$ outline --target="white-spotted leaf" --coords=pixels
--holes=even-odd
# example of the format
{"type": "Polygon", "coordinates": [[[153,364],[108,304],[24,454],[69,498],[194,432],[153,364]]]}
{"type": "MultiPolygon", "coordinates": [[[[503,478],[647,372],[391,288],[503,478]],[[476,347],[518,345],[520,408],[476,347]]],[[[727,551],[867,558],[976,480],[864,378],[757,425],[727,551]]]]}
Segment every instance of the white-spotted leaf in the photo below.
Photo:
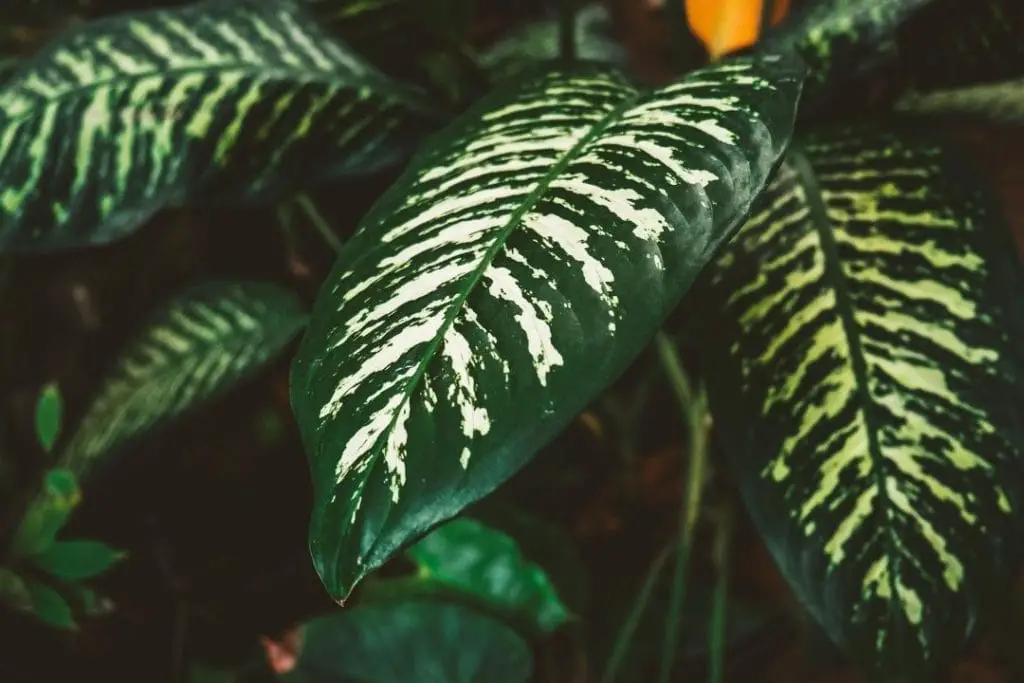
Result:
{"type": "Polygon", "coordinates": [[[790,138],[804,65],[778,57],[724,61],[653,92],[638,91],[614,68],[598,65],[548,66],[490,95],[435,137],[363,221],[320,293],[292,371],[292,401],[311,464],[315,493],[310,548],[318,571],[333,597],[343,600],[358,581],[410,541],[487,494],[524,465],[637,356],[705,264],[743,218],[790,138]]]}

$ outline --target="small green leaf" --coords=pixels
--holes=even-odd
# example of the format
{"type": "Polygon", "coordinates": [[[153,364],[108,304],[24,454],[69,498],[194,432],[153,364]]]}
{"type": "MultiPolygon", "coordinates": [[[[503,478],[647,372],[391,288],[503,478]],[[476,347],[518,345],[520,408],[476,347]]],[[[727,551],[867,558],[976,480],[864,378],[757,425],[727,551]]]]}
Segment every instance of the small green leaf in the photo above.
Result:
{"type": "Polygon", "coordinates": [[[61,462],[84,478],[96,460],[114,451],[153,428],[203,404],[244,380],[280,354],[307,322],[307,314],[298,296],[276,284],[240,281],[212,281],[186,289],[153,313],[119,355],[81,422],[61,454],[61,462]]]}
{"type": "Polygon", "coordinates": [[[58,386],[54,382],[46,385],[40,393],[36,406],[35,419],[35,425],[38,442],[47,453],[51,452],[59,434],[62,422],[62,414],[63,410],[61,394],[58,386]]]}
{"type": "Polygon", "coordinates": [[[403,160],[438,119],[430,101],[386,77],[333,38],[296,3],[255,0],[210,0],[176,8],[118,15],[72,27],[19,66],[0,91],[0,251],[39,251],[108,243],[131,233],[160,209],[193,201],[267,201],[326,178],[375,171],[403,160]]]}
{"type": "Polygon", "coordinates": [[[39,567],[55,577],[68,581],[76,581],[92,578],[104,572],[125,557],[126,553],[111,548],[101,542],[86,540],[57,541],[43,553],[31,559],[39,567]]]}
{"type": "Polygon", "coordinates": [[[540,631],[553,631],[569,620],[570,615],[544,570],[524,557],[514,538],[471,519],[462,518],[443,524],[407,550],[409,557],[418,567],[422,576],[482,599],[499,610],[524,614],[540,631]]]}
{"type": "Polygon", "coordinates": [[[71,630],[77,629],[77,625],[74,620],[71,608],[65,599],[53,588],[34,581],[29,581],[26,586],[31,597],[31,605],[30,610],[33,615],[45,623],[60,629],[71,630]]]}
{"type": "Polygon", "coordinates": [[[66,469],[52,469],[46,473],[40,495],[33,500],[25,514],[14,536],[11,546],[11,555],[16,558],[41,554],[53,544],[57,534],[81,499],[77,481],[74,473],[66,469]]]}
{"type": "Polygon", "coordinates": [[[420,535],[485,496],[520,469],[641,352],[714,252],[730,238],[769,176],[790,135],[802,81],[803,64],[779,56],[726,60],[652,92],[640,91],[615,68],[589,63],[550,65],[489,94],[424,147],[398,182],[379,200],[352,237],[317,298],[311,324],[293,364],[290,397],[311,466],[315,493],[309,545],[319,574],[333,597],[343,600],[363,577],[420,535]]]}
{"type": "Polygon", "coordinates": [[[300,652],[296,668],[281,678],[287,683],[300,680],[304,683],[339,683],[343,681],[365,681],[375,683],[525,683],[531,674],[532,658],[529,646],[509,627],[461,606],[427,601],[417,601],[391,605],[364,605],[313,620],[302,627],[300,635],[300,652]]]}
{"type": "Polygon", "coordinates": [[[18,611],[26,612],[31,610],[32,604],[32,596],[24,579],[12,570],[0,566],[0,602],[18,611]]]}

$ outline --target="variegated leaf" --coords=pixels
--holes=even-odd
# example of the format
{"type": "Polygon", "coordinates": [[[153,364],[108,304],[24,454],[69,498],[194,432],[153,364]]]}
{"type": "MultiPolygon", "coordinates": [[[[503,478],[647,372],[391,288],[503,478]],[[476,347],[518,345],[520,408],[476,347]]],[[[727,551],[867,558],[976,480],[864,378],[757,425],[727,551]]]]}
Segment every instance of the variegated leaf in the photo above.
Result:
{"type": "Polygon", "coordinates": [[[813,93],[834,93],[836,85],[877,65],[893,55],[883,49],[893,38],[899,28],[924,7],[935,0],[816,0],[805,4],[801,9],[767,32],[757,45],[758,49],[772,52],[797,51],[809,65],[808,88],[813,93]]]}
{"type": "Polygon", "coordinates": [[[205,403],[242,381],[279,354],[305,325],[308,316],[296,295],[276,284],[240,281],[213,281],[187,289],[157,310],[116,358],[97,395],[61,455],[61,464],[83,478],[100,458],[157,426],[205,403]]]}
{"type": "Polygon", "coordinates": [[[0,249],[39,250],[109,242],[133,230],[160,208],[194,198],[258,200],[328,175],[372,170],[395,160],[417,137],[429,107],[417,96],[399,87],[329,38],[314,20],[288,0],[212,0],[175,10],[158,10],[96,21],[70,31],[21,66],[0,89],[0,249]]]}
{"type": "Polygon", "coordinates": [[[636,91],[618,71],[597,65],[550,66],[486,98],[437,136],[363,221],[319,295],[309,329],[292,369],[292,402],[310,459],[315,491],[310,547],[318,571],[332,596],[343,600],[357,582],[409,541],[490,492],[523,465],[639,353],[700,270],[743,217],[790,136],[803,65],[777,57],[728,61],[649,94],[636,91]]]}
{"type": "Polygon", "coordinates": [[[969,175],[938,143],[907,130],[888,132],[855,129],[824,132],[796,145],[741,232],[708,270],[692,293],[707,321],[708,388],[717,432],[729,454],[746,501],[777,562],[807,607],[831,635],[883,681],[926,681],[960,651],[990,604],[985,598],[1007,589],[1007,573],[1018,563],[1024,501],[1024,345],[1024,277],[1008,236],[969,175]]]}

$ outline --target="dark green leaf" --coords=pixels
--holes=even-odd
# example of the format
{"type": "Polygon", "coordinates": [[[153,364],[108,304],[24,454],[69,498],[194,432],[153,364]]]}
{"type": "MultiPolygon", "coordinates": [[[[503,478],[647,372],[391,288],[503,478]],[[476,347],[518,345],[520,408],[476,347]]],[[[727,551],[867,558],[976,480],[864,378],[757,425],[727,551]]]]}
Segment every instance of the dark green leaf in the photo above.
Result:
{"type": "Polygon", "coordinates": [[[727,448],[745,500],[779,566],[805,604],[829,634],[882,680],[927,681],[959,654],[997,597],[1008,590],[1007,575],[1020,560],[1024,487],[1024,301],[1024,277],[1009,238],[963,163],[934,141],[907,130],[884,132],[856,129],[821,133],[792,151],[752,217],[693,293],[710,321],[705,346],[715,430],[727,448]]]}
{"type": "Polygon", "coordinates": [[[24,579],[12,570],[0,566],[0,602],[18,611],[30,611],[32,606],[32,596],[24,579]]]}
{"type": "Polygon", "coordinates": [[[570,619],[570,615],[544,570],[524,557],[514,538],[471,519],[460,518],[440,526],[408,550],[409,557],[418,566],[421,576],[478,597],[499,610],[522,614],[540,631],[553,631],[570,619]]]}
{"type": "Polygon", "coordinates": [[[59,388],[56,384],[51,383],[44,386],[37,401],[35,416],[35,426],[37,439],[39,443],[46,452],[51,452],[57,439],[62,424],[62,400],[59,388]]]}
{"type": "Polygon", "coordinates": [[[71,630],[77,629],[77,625],[74,620],[71,609],[67,602],[57,591],[50,587],[34,581],[29,581],[26,586],[31,597],[31,613],[46,624],[62,629],[71,630]]]}
{"type": "Polygon", "coordinates": [[[110,242],[134,230],[160,208],[194,199],[260,201],[329,176],[372,171],[397,161],[418,138],[429,108],[419,96],[404,90],[333,41],[313,19],[287,0],[211,0],[181,8],[117,16],[76,27],[21,65],[0,90],[0,244],[3,250],[46,250],[110,242]]]}
{"type": "Polygon", "coordinates": [[[1017,0],[934,0],[899,29],[898,35],[900,78],[908,85],[921,92],[939,89],[957,88],[1024,77],[1024,4],[1017,0]]]}
{"type": "Polygon", "coordinates": [[[346,681],[365,681],[375,683],[526,683],[531,671],[532,657],[528,645],[507,626],[460,606],[433,602],[410,602],[397,605],[369,605],[343,611],[308,622],[301,629],[301,651],[296,668],[284,680],[300,680],[304,683],[342,683],[346,681]]]}
{"type": "Polygon", "coordinates": [[[37,555],[48,549],[53,543],[57,534],[81,499],[79,488],[74,473],[66,469],[52,469],[46,473],[40,495],[35,498],[25,514],[16,532],[11,545],[11,553],[14,558],[37,555]]]}
{"type": "Polygon", "coordinates": [[[809,96],[835,92],[841,84],[895,57],[890,47],[898,28],[922,8],[936,0],[819,0],[810,2],[779,25],[767,32],[758,44],[758,49],[774,53],[795,50],[804,58],[809,67],[808,86],[809,96]]]}
{"type": "Polygon", "coordinates": [[[519,469],[638,355],[706,262],[738,226],[787,143],[802,80],[802,67],[782,58],[727,60],[649,94],[636,91],[617,70],[592,64],[552,66],[490,95],[437,136],[363,221],[322,290],[292,371],[292,402],[310,460],[315,493],[310,549],[319,573],[333,597],[343,600],[359,580],[407,543],[489,493],[519,469]]]}
{"type": "Polygon", "coordinates": [[[40,555],[32,558],[35,564],[53,576],[66,581],[76,581],[92,578],[104,572],[125,557],[125,553],[114,549],[100,542],[87,540],[57,541],[40,555]]]}
{"type": "MultiPolygon", "coordinates": [[[[485,67],[496,82],[518,75],[537,62],[558,58],[560,53],[560,19],[556,16],[521,26],[480,55],[479,61],[485,67]]],[[[575,18],[575,34],[576,56],[580,59],[605,62],[622,67],[626,65],[627,55],[624,47],[611,38],[612,29],[608,9],[602,4],[594,3],[578,11],[575,18]]]]}
{"type": "Polygon", "coordinates": [[[222,394],[275,358],[304,326],[308,318],[301,301],[290,291],[271,283],[236,281],[213,281],[187,289],[155,312],[118,356],[97,395],[61,455],[61,463],[84,478],[96,460],[155,427],[222,394]]]}

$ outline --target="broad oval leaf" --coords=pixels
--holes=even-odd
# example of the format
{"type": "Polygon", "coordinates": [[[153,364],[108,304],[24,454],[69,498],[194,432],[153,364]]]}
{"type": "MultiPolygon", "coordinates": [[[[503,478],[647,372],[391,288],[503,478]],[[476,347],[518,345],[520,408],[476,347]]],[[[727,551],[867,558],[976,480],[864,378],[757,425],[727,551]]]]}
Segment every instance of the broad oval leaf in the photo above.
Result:
{"type": "Polygon", "coordinates": [[[520,468],[640,352],[702,267],[742,219],[790,137],[803,66],[777,57],[723,62],[650,94],[636,91],[617,71],[596,65],[552,66],[490,95],[437,136],[362,222],[318,297],[310,326],[292,369],[292,404],[310,458],[315,494],[310,543],[315,565],[331,595],[344,600],[356,583],[406,543],[487,494],[520,468]]]}
{"type": "Polygon", "coordinates": [[[187,289],[154,312],[120,353],[76,431],[61,453],[61,463],[83,478],[97,460],[150,429],[212,399],[255,372],[280,353],[305,325],[308,316],[301,301],[290,291],[272,283],[237,281],[212,281],[187,289]]]}
{"type": "Polygon", "coordinates": [[[709,372],[708,390],[718,435],[727,449],[749,509],[782,571],[825,630],[882,680],[926,681],[960,651],[1018,561],[1024,499],[1024,345],[1024,277],[1008,236],[958,159],[936,142],[912,132],[853,129],[817,134],[792,151],[749,221],[692,292],[709,322],[705,347],[709,372]]]}
{"type": "Polygon", "coordinates": [[[160,208],[193,199],[262,200],[327,176],[377,169],[398,159],[418,137],[431,109],[419,96],[396,85],[332,39],[294,3],[283,0],[212,0],[181,8],[124,15],[92,22],[71,30],[20,66],[0,89],[0,250],[42,250],[106,243],[130,233],[160,208]]]}
{"type": "Polygon", "coordinates": [[[303,625],[299,632],[299,654],[294,670],[280,678],[286,683],[341,683],[347,681],[365,681],[375,683],[526,683],[532,670],[532,654],[528,645],[508,626],[461,606],[433,601],[411,601],[394,605],[365,605],[315,619],[303,625]]]}

